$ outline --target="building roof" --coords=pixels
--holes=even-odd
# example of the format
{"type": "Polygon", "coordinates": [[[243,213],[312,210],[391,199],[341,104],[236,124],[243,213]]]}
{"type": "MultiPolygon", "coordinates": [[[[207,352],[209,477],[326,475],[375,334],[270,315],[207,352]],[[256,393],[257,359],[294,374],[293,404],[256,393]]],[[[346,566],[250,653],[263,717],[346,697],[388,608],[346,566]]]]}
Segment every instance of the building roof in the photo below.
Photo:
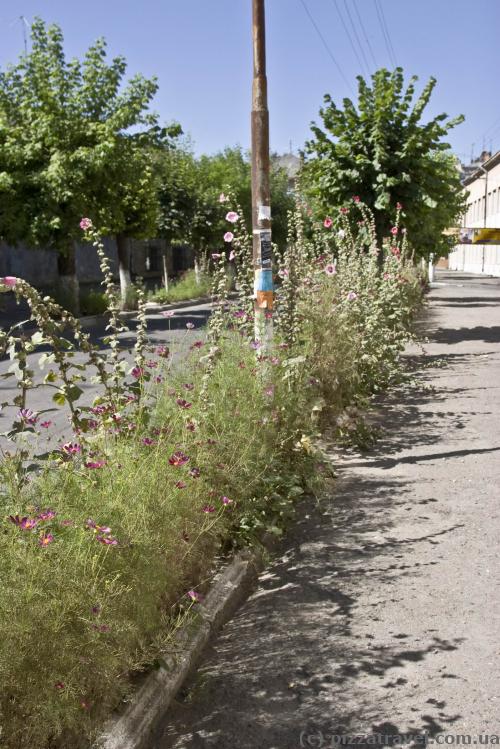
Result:
{"type": "Polygon", "coordinates": [[[484,174],[483,169],[489,171],[500,163],[500,151],[498,151],[491,156],[481,164],[482,169],[477,167],[463,179],[463,183],[465,186],[473,182],[484,174]]]}

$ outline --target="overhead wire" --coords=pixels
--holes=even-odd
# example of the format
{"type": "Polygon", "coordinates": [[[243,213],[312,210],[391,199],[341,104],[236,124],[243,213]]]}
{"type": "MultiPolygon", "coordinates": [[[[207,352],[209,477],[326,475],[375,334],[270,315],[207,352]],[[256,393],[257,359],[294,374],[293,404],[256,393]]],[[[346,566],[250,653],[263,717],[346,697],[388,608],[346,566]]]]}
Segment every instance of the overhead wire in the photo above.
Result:
{"type": "Polygon", "coordinates": [[[310,12],[306,4],[305,0],[300,0],[301,3],[310,21],[317,33],[323,44],[327,53],[337,69],[343,80],[346,84],[350,91],[354,94],[353,88],[352,87],[344,73],[340,65],[333,54],[325,38],[321,32],[313,17],[310,12]]]}
{"type": "Polygon", "coordinates": [[[349,20],[357,42],[358,46],[360,50],[367,70],[369,71],[369,66],[368,61],[365,54],[363,46],[360,41],[355,23],[354,23],[346,0],[344,0],[344,7],[349,20]]]}
{"type": "Polygon", "coordinates": [[[375,67],[376,70],[378,66],[376,59],[374,55],[373,49],[368,36],[360,13],[357,4],[356,0],[352,0],[354,9],[358,19],[359,25],[363,35],[375,67]]]}
{"type": "MultiPolygon", "coordinates": [[[[345,21],[341,12],[338,4],[338,0],[332,0],[336,8],[339,17],[341,21],[349,41],[352,49],[360,67],[360,71],[364,72],[364,65],[362,60],[354,44],[354,42],[348,27],[345,21]]],[[[368,70],[368,66],[366,66],[366,70],[368,70]]]]}
{"type": "Polygon", "coordinates": [[[374,0],[374,2],[379,22],[381,28],[385,43],[391,65],[396,68],[396,59],[392,42],[388,28],[385,19],[384,11],[381,5],[380,0],[374,0]]]}

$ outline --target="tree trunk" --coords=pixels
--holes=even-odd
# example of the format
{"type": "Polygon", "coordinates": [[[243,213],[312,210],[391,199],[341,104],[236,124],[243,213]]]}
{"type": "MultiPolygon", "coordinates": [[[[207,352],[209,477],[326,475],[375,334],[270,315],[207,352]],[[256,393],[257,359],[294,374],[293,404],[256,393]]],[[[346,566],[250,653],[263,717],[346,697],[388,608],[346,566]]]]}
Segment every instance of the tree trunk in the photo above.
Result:
{"type": "Polygon", "coordinates": [[[59,252],[58,257],[59,288],[60,294],[61,304],[76,316],[80,314],[79,297],[79,283],[76,271],[76,245],[73,241],[68,244],[65,252],[59,252]]]}
{"type": "Polygon", "coordinates": [[[169,289],[168,267],[166,254],[164,253],[162,257],[163,265],[163,275],[164,287],[167,293],[168,293],[169,289]]]}
{"type": "Polygon", "coordinates": [[[121,309],[125,310],[133,306],[131,296],[132,282],[130,268],[130,240],[125,234],[117,234],[116,238],[119,266],[120,292],[121,296],[121,309]]]}

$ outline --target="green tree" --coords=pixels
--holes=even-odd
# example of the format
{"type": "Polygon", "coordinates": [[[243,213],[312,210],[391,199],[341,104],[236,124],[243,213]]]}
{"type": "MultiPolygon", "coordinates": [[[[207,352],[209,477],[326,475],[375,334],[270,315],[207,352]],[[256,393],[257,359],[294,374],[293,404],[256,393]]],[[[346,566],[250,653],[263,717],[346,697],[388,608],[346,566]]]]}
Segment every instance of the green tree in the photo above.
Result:
{"type": "Polygon", "coordinates": [[[463,194],[455,161],[444,138],[451,128],[463,121],[462,115],[450,120],[446,114],[441,114],[422,125],[421,119],[436,83],[432,77],[414,102],[417,77],[413,75],[405,89],[403,70],[397,67],[393,73],[382,69],[373,74],[371,87],[362,76],[358,76],[358,101],[357,106],[348,98],[343,99],[343,108],[338,108],[329,95],[324,96],[325,105],[320,111],[324,128],[312,123],[313,138],[306,144],[307,159],[303,172],[302,185],[317,213],[324,214],[358,196],[374,211],[379,242],[388,232],[394,219],[396,202],[403,205],[404,222],[417,255],[448,254],[451,240],[443,235],[443,230],[456,224],[463,210],[463,194]]]}
{"type": "Polygon", "coordinates": [[[103,232],[127,236],[142,236],[154,225],[156,218],[156,194],[147,152],[170,133],[158,127],[157,116],[146,111],[157,89],[156,80],[136,75],[124,86],[126,62],[122,56],[106,61],[106,43],[102,38],[89,48],[83,60],[65,60],[62,30],[56,25],[46,27],[42,19],[36,19],[32,27],[32,48],[30,53],[21,57],[17,64],[0,73],[0,236],[13,244],[23,242],[36,247],[51,247],[57,250],[61,284],[77,306],[78,288],[75,267],[75,242],[82,237],[78,222],[83,215],[92,217],[103,232]]]}

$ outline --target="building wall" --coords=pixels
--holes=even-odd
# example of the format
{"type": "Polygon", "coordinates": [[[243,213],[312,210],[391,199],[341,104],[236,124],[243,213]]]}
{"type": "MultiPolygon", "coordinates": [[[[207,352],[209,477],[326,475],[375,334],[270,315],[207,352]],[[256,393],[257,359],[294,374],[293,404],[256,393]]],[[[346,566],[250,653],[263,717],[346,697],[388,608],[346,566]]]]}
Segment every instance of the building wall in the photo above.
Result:
{"type": "MultiPolygon", "coordinates": [[[[486,161],[484,167],[488,170],[487,191],[486,195],[486,180],[483,172],[464,187],[469,193],[467,201],[467,207],[462,226],[469,228],[500,228],[500,161],[498,152],[491,160],[494,164],[490,169],[486,161]],[[486,201],[486,222],[485,219],[485,199],[486,201]],[[498,159],[498,163],[494,162],[498,159]]],[[[459,244],[449,256],[449,265],[450,269],[496,276],[500,276],[500,245],[483,245],[459,244]]]]}

